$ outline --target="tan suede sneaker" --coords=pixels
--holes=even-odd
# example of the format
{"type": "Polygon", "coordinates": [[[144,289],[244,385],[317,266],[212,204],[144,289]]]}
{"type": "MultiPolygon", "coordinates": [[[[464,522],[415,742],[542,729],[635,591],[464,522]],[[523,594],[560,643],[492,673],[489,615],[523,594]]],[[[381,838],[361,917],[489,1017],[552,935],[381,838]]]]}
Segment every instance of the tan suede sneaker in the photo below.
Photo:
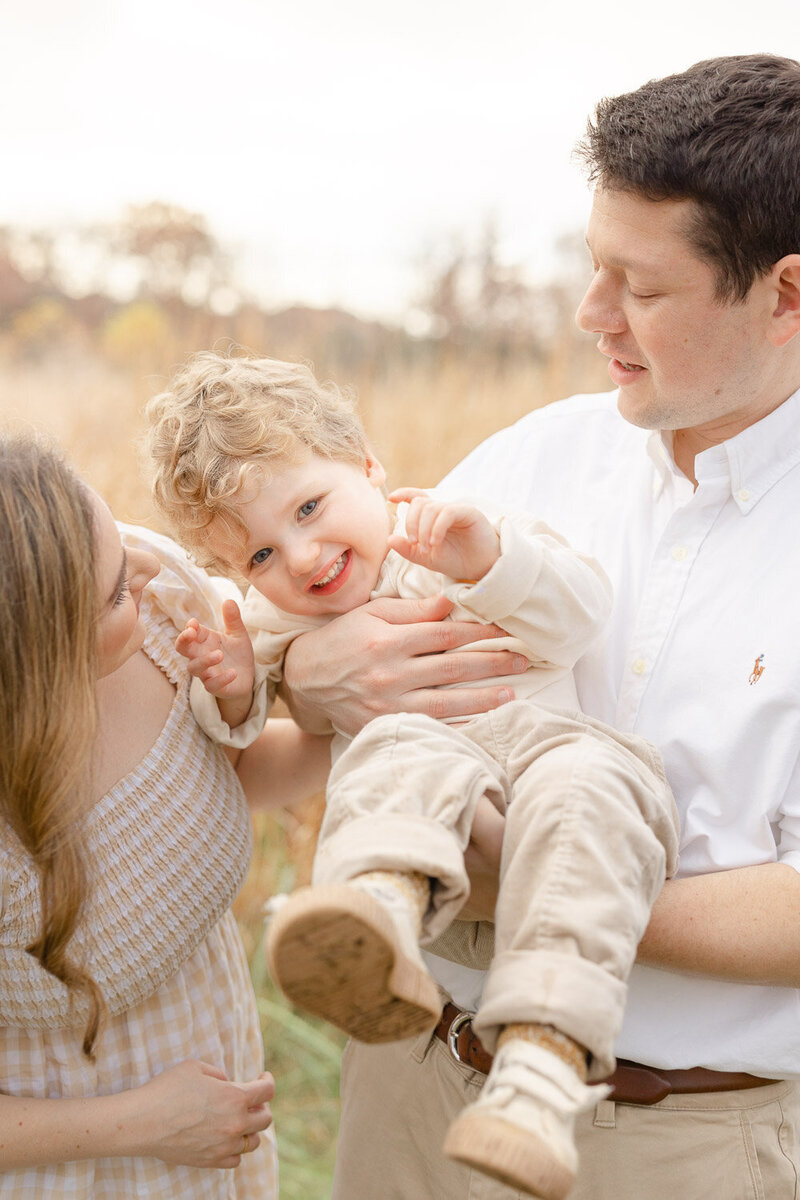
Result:
{"type": "Polygon", "coordinates": [[[266,937],[266,954],[270,973],[286,996],[300,1008],[326,1020],[362,1043],[381,1043],[412,1036],[433,1027],[441,1014],[441,998],[420,954],[411,913],[393,895],[376,896],[361,886],[345,884],[310,887],[294,892],[270,920],[266,937]]]}
{"type": "Polygon", "coordinates": [[[577,1170],[577,1155],[574,1142],[575,1117],[607,1096],[609,1089],[603,1085],[587,1087],[569,1065],[548,1050],[520,1039],[512,1039],[499,1048],[479,1099],[464,1110],[449,1128],[444,1145],[444,1154],[540,1200],[565,1200],[574,1183],[577,1170]]]}

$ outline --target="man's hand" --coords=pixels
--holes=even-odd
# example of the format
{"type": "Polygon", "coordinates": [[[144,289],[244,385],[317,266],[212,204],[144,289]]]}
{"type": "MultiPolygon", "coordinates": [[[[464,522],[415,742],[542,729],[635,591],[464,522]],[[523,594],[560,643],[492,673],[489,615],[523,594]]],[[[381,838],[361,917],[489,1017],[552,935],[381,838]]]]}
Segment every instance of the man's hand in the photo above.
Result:
{"type": "Polygon", "coordinates": [[[477,640],[506,636],[498,627],[458,621],[443,621],[453,607],[443,596],[424,600],[378,599],[294,640],[288,650],[284,665],[285,696],[296,721],[309,732],[328,732],[334,719],[337,727],[352,737],[375,716],[395,712],[423,713],[437,719],[464,716],[496,708],[514,698],[512,690],[503,686],[477,686],[484,679],[525,672],[529,664],[525,656],[505,651],[472,651],[459,653],[457,649],[477,640]],[[454,683],[476,683],[475,687],[446,688],[454,683]]]}
{"type": "Polygon", "coordinates": [[[405,535],[395,532],[389,538],[389,546],[412,562],[456,580],[475,581],[482,579],[496,562],[500,554],[499,536],[483,513],[473,506],[465,503],[447,503],[415,488],[402,488],[392,492],[388,499],[394,503],[409,502],[405,520],[405,535]]]}

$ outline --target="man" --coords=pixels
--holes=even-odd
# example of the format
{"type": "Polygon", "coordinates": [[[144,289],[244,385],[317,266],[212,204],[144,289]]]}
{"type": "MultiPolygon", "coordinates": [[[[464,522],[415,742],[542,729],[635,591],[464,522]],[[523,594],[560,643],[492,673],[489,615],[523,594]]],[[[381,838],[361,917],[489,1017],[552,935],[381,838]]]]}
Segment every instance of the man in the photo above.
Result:
{"type": "MultiPolygon", "coordinates": [[[[577,667],[580,701],[588,714],[651,739],[661,750],[683,823],[680,872],[660,894],[633,973],[618,1057],[639,1064],[618,1077],[619,1091],[579,1121],[580,1173],[572,1200],[657,1200],[796,1196],[800,1169],[800,640],[796,615],[800,548],[790,525],[800,499],[800,63],[763,55],[715,59],[600,104],[581,149],[596,189],[586,238],[596,273],[578,312],[579,325],[597,335],[617,393],[579,397],[538,411],[483,444],[444,482],[445,491],[484,494],[531,510],[601,561],[615,585],[615,610],[606,636],[577,667]]],[[[382,1048],[350,1047],[343,1072],[343,1118],[337,1198],[509,1198],[517,1194],[436,1157],[447,1123],[482,1081],[436,1038],[382,1048]]],[[[449,716],[508,699],[478,682],[501,666],[490,654],[475,671],[456,650],[469,636],[456,625],[432,626],[440,611],[381,601],[296,645],[286,671],[298,719],[318,726],[331,708],[354,729],[378,712],[400,708],[449,716]],[[438,683],[474,679],[475,689],[432,692],[438,683]]],[[[440,974],[457,1000],[468,988],[448,966],[440,974]]]]}

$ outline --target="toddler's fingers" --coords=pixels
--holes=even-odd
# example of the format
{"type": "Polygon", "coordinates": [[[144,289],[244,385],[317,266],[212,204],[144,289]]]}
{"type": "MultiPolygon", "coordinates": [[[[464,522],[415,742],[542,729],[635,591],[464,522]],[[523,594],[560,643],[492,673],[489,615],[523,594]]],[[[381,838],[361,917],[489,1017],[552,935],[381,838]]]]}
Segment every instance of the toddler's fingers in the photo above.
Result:
{"type": "Polygon", "coordinates": [[[435,544],[436,539],[435,534],[437,520],[443,506],[440,503],[429,500],[424,506],[420,514],[420,541],[428,548],[435,544]]]}
{"type": "Polygon", "coordinates": [[[453,505],[442,505],[433,516],[432,526],[430,536],[431,545],[437,545],[442,543],[458,518],[458,511],[453,505]]]}
{"type": "Polygon", "coordinates": [[[201,677],[206,690],[213,696],[219,696],[223,694],[226,688],[237,680],[237,671],[233,668],[222,671],[211,671],[205,676],[201,677]]]}
{"type": "Polygon", "coordinates": [[[428,493],[422,489],[411,487],[402,487],[392,491],[388,497],[389,501],[393,503],[409,502],[416,498],[427,498],[428,493]]]}
{"type": "Polygon", "coordinates": [[[209,637],[212,631],[198,622],[194,621],[195,635],[195,641],[199,644],[203,644],[209,637]]]}
{"type": "Polygon", "coordinates": [[[231,634],[238,634],[245,631],[245,627],[241,614],[239,606],[233,599],[227,599],[223,602],[222,609],[222,614],[226,633],[231,634]]]}
{"type": "Polygon", "coordinates": [[[389,548],[394,550],[404,558],[410,558],[416,550],[416,544],[409,541],[409,539],[399,534],[393,533],[388,537],[388,544],[389,548]]]}
{"type": "Polygon", "coordinates": [[[429,541],[429,527],[430,523],[429,516],[432,503],[427,495],[423,494],[412,501],[409,508],[406,524],[411,522],[414,533],[414,540],[424,549],[428,549],[429,541]]]}
{"type": "Polygon", "coordinates": [[[405,537],[408,542],[414,544],[418,539],[418,512],[412,503],[406,512],[404,523],[405,537]]]}
{"type": "Polygon", "coordinates": [[[195,677],[202,679],[205,673],[217,667],[223,660],[224,656],[221,650],[214,650],[207,654],[194,658],[189,661],[188,668],[189,674],[195,677]]]}
{"type": "Polygon", "coordinates": [[[187,625],[178,636],[175,643],[176,647],[180,653],[186,653],[189,647],[195,644],[197,635],[195,626],[187,625]]]}
{"type": "Polygon", "coordinates": [[[190,649],[192,642],[190,641],[182,634],[178,636],[175,642],[175,648],[179,654],[185,657],[189,656],[190,649]]]}

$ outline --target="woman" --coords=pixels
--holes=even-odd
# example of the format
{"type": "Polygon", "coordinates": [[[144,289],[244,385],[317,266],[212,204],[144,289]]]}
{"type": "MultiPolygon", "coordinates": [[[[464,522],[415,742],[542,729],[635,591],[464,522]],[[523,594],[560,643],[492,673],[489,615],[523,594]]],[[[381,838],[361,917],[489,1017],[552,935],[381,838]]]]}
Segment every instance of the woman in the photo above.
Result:
{"type": "Polygon", "coordinates": [[[169,541],[131,530],[124,547],[108,508],[55,455],[28,438],[0,439],[0,1129],[0,1197],[167,1197],[274,1200],[277,1195],[275,1148],[271,1126],[272,1077],[263,1073],[258,1020],[241,942],[229,907],[244,878],[250,851],[250,824],[240,786],[225,756],[197,730],[188,710],[186,676],[172,643],[188,612],[213,605],[208,581],[169,541]]]}

